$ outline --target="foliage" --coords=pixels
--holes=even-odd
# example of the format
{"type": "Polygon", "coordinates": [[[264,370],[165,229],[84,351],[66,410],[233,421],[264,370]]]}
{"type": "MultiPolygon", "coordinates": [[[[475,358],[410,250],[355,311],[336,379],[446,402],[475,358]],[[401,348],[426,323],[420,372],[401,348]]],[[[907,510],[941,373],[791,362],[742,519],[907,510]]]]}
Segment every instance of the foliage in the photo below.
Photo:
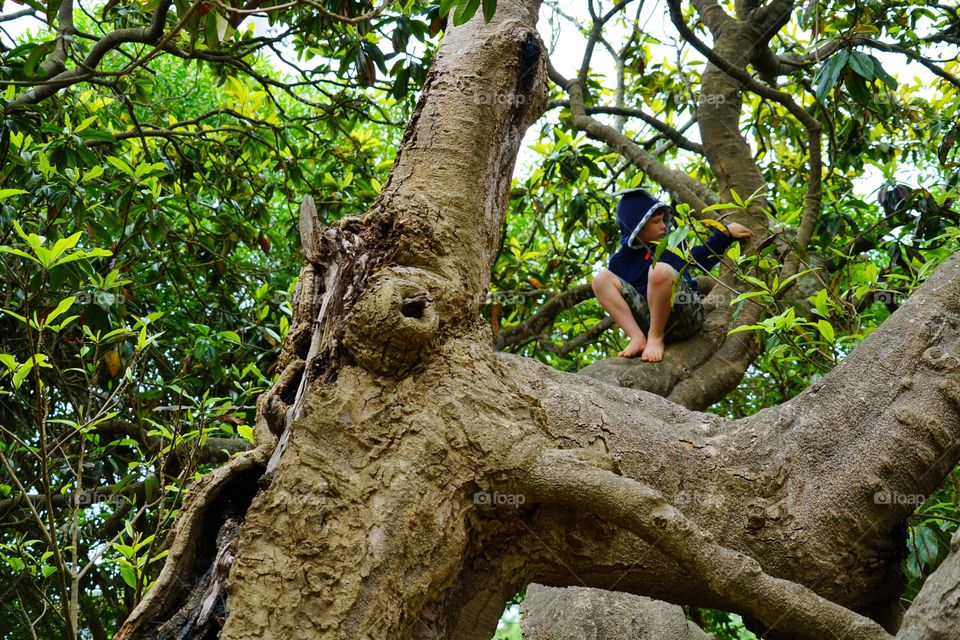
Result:
{"type": "MultiPolygon", "coordinates": [[[[5,464],[0,475],[0,586],[6,638],[69,636],[70,625],[99,637],[110,636],[155,579],[165,553],[165,538],[188,484],[249,443],[257,396],[272,384],[274,363],[291,314],[290,302],[300,260],[293,246],[300,197],[312,192],[325,222],[364,211],[380,189],[392,157],[412,95],[368,87],[299,87],[296,97],[211,63],[158,57],[123,88],[89,85],[68,88],[43,105],[43,111],[16,109],[5,114],[0,175],[0,253],[5,283],[0,294],[0,450],[5,464]],[[27,508],[23,495],[35,496],[35,509],[27,508]]],[[[13,73],[32,40],[4,54],[4,73],[13,73]]],[[[265,58],[254,54],[243,60],[253,74],[274,73],[265,58]]],[[[110,23],[81,24],[84,29],[110,28],[110,23]]],[[[17,88],[9,84],[3,95],[10,100],[17,88]]]]}

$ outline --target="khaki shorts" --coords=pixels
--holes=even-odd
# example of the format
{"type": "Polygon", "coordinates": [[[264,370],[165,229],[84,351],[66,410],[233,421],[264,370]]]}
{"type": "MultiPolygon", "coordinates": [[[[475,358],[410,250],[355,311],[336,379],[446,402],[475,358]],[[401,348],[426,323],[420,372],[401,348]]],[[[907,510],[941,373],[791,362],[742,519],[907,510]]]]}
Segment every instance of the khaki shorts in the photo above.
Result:
{"type": "MultiPolygon", "coordinates": [[[[678,275],[675,280],[673,304],[666,325],[664,335],[665,341],[674,342],[688,338],[700,330],[704,323],[705,313],[700,301],[700,297],[683,277],[678,275]]],[[[621,293],[630,308],[637,323],[646,336],[649,332],[650,316],[648,304],[645,298],[629,283],[618,277],[621,284],[621,293]]]]}

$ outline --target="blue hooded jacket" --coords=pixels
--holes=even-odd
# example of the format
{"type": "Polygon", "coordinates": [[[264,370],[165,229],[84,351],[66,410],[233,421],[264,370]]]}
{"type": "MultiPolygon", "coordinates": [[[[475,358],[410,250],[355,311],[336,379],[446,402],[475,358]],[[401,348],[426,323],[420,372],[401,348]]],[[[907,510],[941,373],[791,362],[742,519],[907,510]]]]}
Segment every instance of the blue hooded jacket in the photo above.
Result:
{"type": "MultiPolygon", "coordinates": [[[[655,245],[645,245],[638,237],[643,226],[662,208],[668,233],[672,224],[672,209],[654,197],[644,189],[631,189],[613,194],[622,196],[617,207],[617,217],[621,232],[621,247],[610,259],[609,270],[630,284],[646,298],[648,274],[656,249],[655,245]]],[[[668,250],[661,254],[660,261],[670,265],[688,282],[694,292],[700,292],[688,266],[693,265],[707,272],[717,264],[721,255],[733,243],[733,238],[719,230],[715,230],[703,245],[697,245],[688,251],[683,243],[678,248],[680,252],[691,257],[689,261],[668,250]]]]}

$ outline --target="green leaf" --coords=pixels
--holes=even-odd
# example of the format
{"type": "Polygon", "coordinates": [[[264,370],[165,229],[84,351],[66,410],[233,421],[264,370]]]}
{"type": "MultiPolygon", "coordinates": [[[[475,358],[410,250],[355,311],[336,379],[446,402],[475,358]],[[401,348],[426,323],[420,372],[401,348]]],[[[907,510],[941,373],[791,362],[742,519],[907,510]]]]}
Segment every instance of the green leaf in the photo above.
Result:
{"type": "Polygon", "coordinates": [[[253,429],[250,425],[238,425],[237,430],[238,434],[252,444],[254,444],[253,429]]]}
{"type": "Polygon", "coordinates": [[[922,566],[932,564],[937,557],[938,553],[938,546],[936,537],[929,527],[923,526],[919,526],[912,529],[913,536],[912,545],[915,552],[918,563],[922,566]]]}
{"type": "Polygon", "coordinates": [[[119,565],[119,570],[122,578],[128,586],[135,589],[137,585],[136,575],[131,564],[127,562],[121,562],[119,565]]]}
{"type": "Polygon", "coordinates": [[[852,74],[846,78],[845,85],[849,93],[857,103],[865,107],[870,107],[872,100],[872,94],[865,81],[860,75],[852,74]]]}
{"type": "Polygon", "coordinates": [[[121,159],[113,156],[109,156],[105,159],[113,166],[131,177],[135,177],[135,172],[133,168],[127,163],[121,159]]]}
{"type": "Polygon", "coordinates": [[[46,318],[44,324],[52,324],[56,319],[58,317],[67,311],[75,302],[75,296],[70,296],[60,301],[60,302],[54,310],[49,313],[46,318]]]}
{"type": "Polygon", "coordinates": [[[941,165],[946,165],[950,151],[952,150],[960,134],[960,124],[956,124],[944,137],[938,148],[938,159],[941,165]]]}
{"type": "Polygon", "coordinates": [[[3,246],[4,247],[0,247],[0,253],[6,253],[19,256],[30,260],[38,264],[41,264],[39,260],[35,257],[21,250],[3,246]]]}
{"type": "Polygon", "coordinates": [[[868,81],[874,79],[875,75],[875,70],[874,63],[870,56],[854,50],[849,57],[848,66],[856,73],[864,79],[868,81]]]}
{"type": "Polygon", "coordinates": [[[766,327],[759,325],[742,325],[728,331],[728,335],[740,332],[756,330],[766,330],[766,327]]]}
{"type": "Polygon", "coordinates": [[[54,246],[51,248],[52,258],[55,259],[59,257],[68,250],[76,246],[82,233],[78,231],[66,238],[63,238],[55,242],[54,246]]]}
{"type": "Polygon", "coordinates": [[[28,360],[20,365],[13,376],[13,385],[15,389],[19,389],[24,380],[33,368],[33,360],[28,360]]]}
{"type": "Polygon", "coordinates": [[[871,55],[870,58],[873,60],[875,75],[889,87],[895,90],[898,86],[898,81],[887,73],[883,68],[879,60],[875,57],[871,55]]]}
{"type": "Polygon", "coordinates": [[[86,183],[99,177],[104,173],[103,166],[97,165],[84,173],[80,181],[82,183],[86,183]]]}
{"type": "Polygon", "coordinates": [[[17,195],[24,194],[28,191],[21,189],[0,189],[0,202],[12,196],[17,195]]]}
{"type": "Polygon", "coordinates": [[[28,324],[27,319],[21,315],[6,309],[0,309],[0,311],[9,315],[20,321],[20,322],[24,324],[28,324]]]}
{"type": "Polygon", "coordinates": [[[97,116],[95,115],[87,118],[80,124],[74,129],[74,133],[78,134],[82,132],[88,128],[92,124],[97,120],[97,116]]]}
{"type": "Polygon", "coordinates": [[[227,330],[229,331],[222,331],[217,333],[217,336],[221,337],[227,340],[236,344],[242,344],[242,341],[240,337],[236,332],[227,330]]]}
{"type": "Polygon", "coordinates": [[[835,336],[834,329],[831,324],[827,321],[823,319],[819,319],[817,323],[818,330],[828,342],[832,344],[835,340],[835,336]]]}
{"type": "Polygon", "coordinates": [[[457,26],[462,25],[473,17],[480,5],[481,0],[460,0],[458,3],[457,9],[454,14],[454,25],[457,26]]]}
{"type": "Polygon", "coordinates": [[[25,60],[23,67],[23,75],[26,77],[35,77],[37,74],[37,68],[43,61],[56,48],[57,40],[53,40],[36,45],[32,50],[25,60]]]}
{"type": "Polygon", "coordinates": [[[482,0],[483,12],[485,22],[490,22],[495,13],[497,5],[497,0],[482,0]]]}
{"type": "Polygon", "coordinates": [[[815,268],[811,268],[799,272],[783,280],[775,289],[776,292],[782,289],[788,284],[793,281],[815,270],[815,268]]]}
{"type": "Polygon", "coordinates": [[[749,291],[751,292],[746,292],[739,295],[730,301],[731,306],[732,305],[740,301],[756,297],[764,296],[773,299],[767,291],[749,291]]]}
{"type": "MultiPolygon", "coordinates": [[[[14,370],[17,366],[17,362],[15,357],[10,354],[2,353],[0,356],[0,364],[6,365],[8,372],[14,370]]],[[[4,485],[0,485],[1,488],[4,485]]]]}
{"type": "Polygon", "coordinates": [[[816,97],[818,101],[823,101],[835,85],[839,77],[849,58],[849,50],[843,50],[832,57],[820,67],[814,79],[816,86],[816,97]]]}

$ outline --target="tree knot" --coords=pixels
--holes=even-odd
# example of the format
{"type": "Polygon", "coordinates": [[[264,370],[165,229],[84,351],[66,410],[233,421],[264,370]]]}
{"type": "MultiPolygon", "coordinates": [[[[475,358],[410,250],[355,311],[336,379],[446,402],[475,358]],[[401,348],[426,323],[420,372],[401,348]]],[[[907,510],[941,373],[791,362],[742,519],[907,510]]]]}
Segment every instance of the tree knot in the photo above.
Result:
{"type": "Polygon", "coordinates": [[[419,363],[424,352],[431,344],[438,333],[439,319],[433,296],[426,286],[419,269],[390,268],[375,274],[368,283],[368,287],[360,297],[347,319],[343,342],[357,363],[368,370],[383,376],[398,376],[404,374],[419,363]]]}

